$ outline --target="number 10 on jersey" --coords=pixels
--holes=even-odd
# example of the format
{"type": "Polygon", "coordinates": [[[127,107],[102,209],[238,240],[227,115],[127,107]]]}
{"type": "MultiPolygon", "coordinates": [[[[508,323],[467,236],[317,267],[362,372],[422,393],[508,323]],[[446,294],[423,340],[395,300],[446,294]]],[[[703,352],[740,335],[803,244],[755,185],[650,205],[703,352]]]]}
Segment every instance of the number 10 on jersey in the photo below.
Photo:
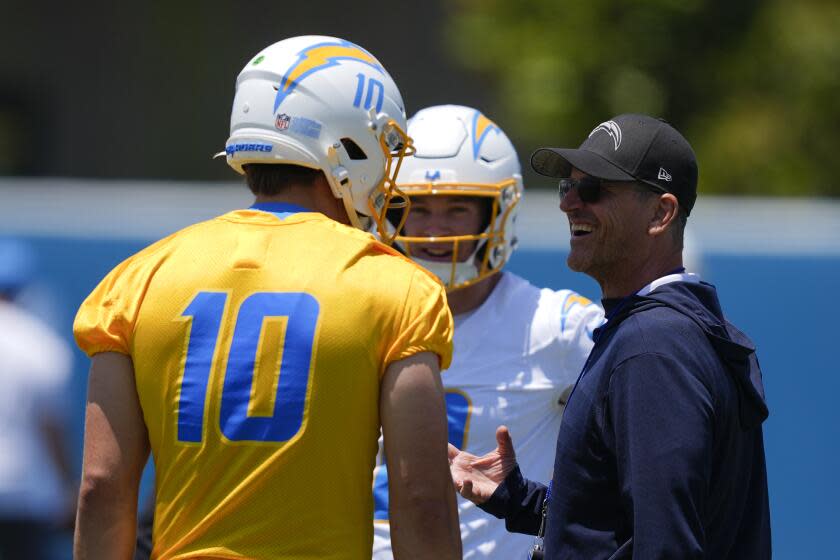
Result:
{"type": "Polygon", "coordinates": [[[252,294],[242,302],[237,315],[231,340],[225,345],[219,338],[228,293],[205,291],[197,294],[181,315],[192,320],[180,393],[178,413],[178,440],[182,442],[202,442],[206,404],[209,380],[214,358],[222,364],[222,352],[227,351],[227,361],[222,392],[219,419],[221,433],[230,441],[284,442],[296,435],[302,426],[306,411],[306,399],[319,307],[317,300],[309,294],[300,292],[261,292],[252,294]],[[285,335],[281,349],[282,357],[274,402],[273,414],[269,416],[248,416],[255,370],[266,318],[286,318],[285,335]]]}

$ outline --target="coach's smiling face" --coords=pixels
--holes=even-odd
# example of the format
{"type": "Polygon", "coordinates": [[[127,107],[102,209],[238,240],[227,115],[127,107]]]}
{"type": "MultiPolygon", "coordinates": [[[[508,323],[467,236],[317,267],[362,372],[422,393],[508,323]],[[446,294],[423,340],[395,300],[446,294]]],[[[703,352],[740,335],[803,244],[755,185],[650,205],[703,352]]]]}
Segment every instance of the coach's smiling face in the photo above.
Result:
{"type": "MultiPolygon", "coordinates": [[[[568,217],[570,228],[570,252],[566,261],[570,269],[587,274],[600,284],[605,297],[618,297],[626,295],[623,285],[625,279],[636,275],[636,270],[645,263],[651,247],[648,229],[654,206],[650,203],[655,197],[640,196],[640,191],[631,183],[603,182],[598,200],[590,203],[584,202],[574,188],[561,199],[560,208],[568,217]]],[[[572,179],[582,179],[587,175],[574,167],[571,174],[572,179]]]]}

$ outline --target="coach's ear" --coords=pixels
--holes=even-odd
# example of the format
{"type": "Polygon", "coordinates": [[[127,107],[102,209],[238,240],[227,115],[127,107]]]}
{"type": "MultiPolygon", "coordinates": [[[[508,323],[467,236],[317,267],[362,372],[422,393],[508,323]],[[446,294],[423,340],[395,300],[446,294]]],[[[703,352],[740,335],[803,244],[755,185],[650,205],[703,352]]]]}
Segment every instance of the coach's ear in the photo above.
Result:
{"type": "Polygon", "coordinates": [[[658,197],[654,198],[655,204],[652,209],[652,214],[649,221],[648,232],[651,236],[657,236],[662,234],[667,231],[672,223],[677,219],[679,208],[679,203],[676,197],[670,193],[661,193],[658,197]]]}

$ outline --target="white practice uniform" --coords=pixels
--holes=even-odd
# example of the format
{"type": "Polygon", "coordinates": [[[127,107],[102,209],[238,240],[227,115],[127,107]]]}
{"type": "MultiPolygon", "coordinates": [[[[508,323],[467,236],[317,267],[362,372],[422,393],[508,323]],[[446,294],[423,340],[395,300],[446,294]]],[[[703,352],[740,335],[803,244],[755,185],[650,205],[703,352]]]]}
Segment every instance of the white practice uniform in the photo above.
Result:
{"type": "MultiPolygon", "coordinates": [[[[508,426],[515,445],[517,460],[523,473],[533,480],[548,482],[553,468],[555,444],[565,404],[592,346],[592,331],[604,321],[601,308],[573,291],[540,289],[512,273],[502,272],[502,278],[486,301],[472,313],[455,317],[454,354],[451,366],[441,374],[446,390],[450,442],[461,449],[480,456],[496,448],[495,431],[500,424],[508,426]]],[[[534,536],[507,533],[504,522],[484,512],[467,500],[458,497],[464,558],[525,559],[534,536]]],[[[388,518],[387,469],[383,467],[381,449],[374,479],[375,513],[373,559],[379,560],[392,559],[388,518]]]]}
{"type": "Polygon", "coordinates": [[[67,400],[66,385],[71,375],[72,355],[68,345],[37,318],[13,304],[0,300],[0,521],[31,521],[52,522],[63,510],[65,498],[62,486],[39,425],[44,416],[63,418],[62,410],[67,400]]]}

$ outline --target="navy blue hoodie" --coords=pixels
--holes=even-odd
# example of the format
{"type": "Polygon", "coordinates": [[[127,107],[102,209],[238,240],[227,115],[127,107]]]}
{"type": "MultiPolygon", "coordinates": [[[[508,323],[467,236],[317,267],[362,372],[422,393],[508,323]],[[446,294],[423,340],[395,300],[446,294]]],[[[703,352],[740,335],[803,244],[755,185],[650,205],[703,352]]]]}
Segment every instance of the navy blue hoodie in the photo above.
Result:
{"type": "MultiPolygon", "coordinates": [[[[767,481],[761,424],[768,414],[754,345],[744,334],[724,319],[714,287],[705,283],[675,282],[663,285],[648,295],[603,301],[609,321],[594,332],[595,345],[566,407],[557,445],[545,541],[547,559],[655,558],[704,559],[770,559],[770,527],[767,481]]],[[[524,479],[517,467],[482,508],[505,520],[510,531],[536,534],[546,487],[524,479]]]]}

